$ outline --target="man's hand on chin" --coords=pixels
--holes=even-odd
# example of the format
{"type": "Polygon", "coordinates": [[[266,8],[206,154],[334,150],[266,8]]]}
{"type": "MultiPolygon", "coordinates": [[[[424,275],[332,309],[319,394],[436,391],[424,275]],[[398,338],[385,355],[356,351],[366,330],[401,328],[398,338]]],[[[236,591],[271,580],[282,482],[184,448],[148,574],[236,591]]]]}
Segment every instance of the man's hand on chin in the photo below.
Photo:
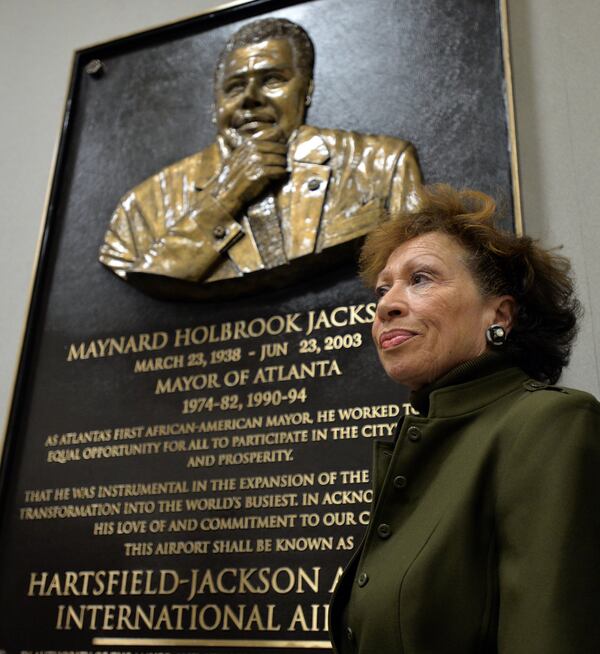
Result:
{"type": "Polygon", "coordinates": [[[232,216],[236,216],[241,209],[262,193],[271,182],[285,176],[287,171],[287,144],[282,130],[277,125],[258,129],[245,138],[236,130],[229,128],[224,135],[228,143],[240,143],[233,150],[218,178],[215,198],[232,216]]]}

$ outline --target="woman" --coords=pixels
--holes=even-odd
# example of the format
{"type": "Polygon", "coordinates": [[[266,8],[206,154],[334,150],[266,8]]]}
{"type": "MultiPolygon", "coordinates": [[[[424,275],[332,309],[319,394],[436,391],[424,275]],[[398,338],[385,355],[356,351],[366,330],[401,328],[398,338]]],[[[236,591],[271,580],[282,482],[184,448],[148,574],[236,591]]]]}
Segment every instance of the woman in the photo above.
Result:
{"type": "Polygon", "coordinates": [[[335,649],[341,653],[469,654],[474,653],[544,654],[600,652],[600,405],[589,394],[554,386],[569,355],[579,309],[566,260],[537,246],[531,239],[500,232],[494,228],[495,208],[492,199],[480,193],[441,186],[427,189],[421,211],[386,222],[367,238],[361,257],[362,277],[375,288],[378,304],[372,332],[381,363],[392,380],[408,386],[417,416],[407,416],[399,425],[393,442],[376,442],[373,480],[375,495],[367,535],[338,584],[331,607],[331,631],[335,649]]]}

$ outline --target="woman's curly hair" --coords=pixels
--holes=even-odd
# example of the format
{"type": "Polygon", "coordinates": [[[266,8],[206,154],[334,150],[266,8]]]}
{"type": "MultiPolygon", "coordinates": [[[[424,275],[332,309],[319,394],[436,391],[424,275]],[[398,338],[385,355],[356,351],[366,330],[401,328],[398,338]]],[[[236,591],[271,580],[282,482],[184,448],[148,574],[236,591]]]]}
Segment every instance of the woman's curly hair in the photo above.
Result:
{"type": "Polygon", "coordinates": [[[497,218],[496,204],[492,198],[481,192],[470,190],[458,191],[447,185],[439,184],[422,188],[420,206],[415,212],[392,215],[366,238],[360,257],[360,275],[367,285],[373,286],[391,253],[404,242],[426,233],[440,232],[455,238],[467,253],[466,263],[484,296],[512,295],[517,303],[516,316],[505,347],[516,359],[518,364],[533,378],[553,384],[558,380],[564,366],[568,363],[577,328],[577,321],[583,311],[575,294],[569,259],[541,247],[529,237],[515,235],[496,228],[494,224],[497,218]]]}

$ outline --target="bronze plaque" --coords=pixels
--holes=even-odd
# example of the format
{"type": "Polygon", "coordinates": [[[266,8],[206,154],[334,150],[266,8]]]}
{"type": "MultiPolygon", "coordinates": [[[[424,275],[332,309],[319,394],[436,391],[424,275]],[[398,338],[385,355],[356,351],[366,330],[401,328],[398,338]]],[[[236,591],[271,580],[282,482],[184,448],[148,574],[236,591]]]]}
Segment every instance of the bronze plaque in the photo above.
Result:
{"type": "Polygon", "coordinates": [[[514,219],[511,154],[503,61],[500,7],[495,0],[415,1],[316,0],[301,2],[254,2],[77,52],[2,468],[0,649],[9,652],[207,651],[224,652],[330,649],[327,633],[328,600],[340,571],[362,536],[370,506],[370,451],[373,438],[391,436],[400,415],[409,410],[406,391],[385,379],[369,341],[375,299],[355,278],[355,256],[361,237],[387,216],[383,210],[417,203],[421,178],[503,194],[508,228],[514,219]],[[213,93],[213,75],[224,47],[244,27],[264,18],[286,19],[304,28],[315,48],[314,78],[303,70],[300,53],[280,35],[226,49],[213,93]],[[234,102],[240,84],[246,96],[241,109],[234,102]]]}

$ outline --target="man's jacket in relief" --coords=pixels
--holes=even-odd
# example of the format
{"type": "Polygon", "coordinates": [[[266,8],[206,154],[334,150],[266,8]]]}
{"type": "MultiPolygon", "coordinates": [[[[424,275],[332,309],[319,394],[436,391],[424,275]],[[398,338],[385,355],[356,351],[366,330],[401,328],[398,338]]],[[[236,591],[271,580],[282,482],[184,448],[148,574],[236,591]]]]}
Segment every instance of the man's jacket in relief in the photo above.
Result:
{"type": "Polygon", "coordinates": [[[365,235],[386,216],[386,211],[411,210],[417,205],[421,177],[413,146],[397,138],[302,126],[291,141],[288,151],[289,178],[282,187],[257,199],[240,215],[230,216],[214,198],[219,187],[219,176],[227,165],[227,150],[221,138],[204,150],[166,168],[143,182],[123,197],[113,215],[100,252],[100,261],[124,279],[129,272],[150,273],[192,281],[211,281],[237,277],[256,271],[273,268],[365,235]]]}

